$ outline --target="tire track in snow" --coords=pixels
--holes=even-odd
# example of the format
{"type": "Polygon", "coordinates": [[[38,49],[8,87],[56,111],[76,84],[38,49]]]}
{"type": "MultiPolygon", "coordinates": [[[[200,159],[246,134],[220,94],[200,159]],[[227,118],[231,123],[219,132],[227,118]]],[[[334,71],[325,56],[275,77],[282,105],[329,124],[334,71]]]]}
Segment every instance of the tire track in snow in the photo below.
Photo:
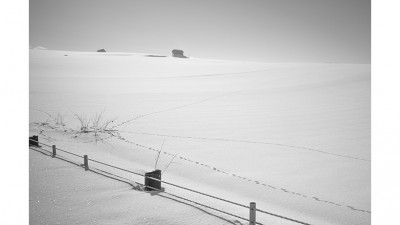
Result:
{"type": "Polygon", "coordinates": [[[122,122],[119,124],[115,125],[109,129],[114,129],[119,127],[123,125],[126,125],[138,119],[148,116],[161,113],[167,112],[179,109],[184,108],[198,104],[215,99],[233,94],[239,92],[244,91],[242,90],[237,90],[235,91],[230,92],[223,94],[214,96],[203,99],[193,102],[177,106],[161,110],[152,112],[145,114],[140,115],[126,121],[122,122]]]}
{"type": "MultiPolygon", "coordinates": [[[[224,94],[213,96],[200,100],[178,106],[173,107],[162,110],[152,112],[145,114],[140,115],[116,125],[109,129],[113,129],[127,124],[140,118],[152,115],[171,111],[187,107],[198,104],[218,98],[230,95],[236,93],[250,89],[252,88],[244,88],[237,90],[228,92],[224,94]]],[[[241,74],[259,72],[265,71],[276,70],[280,69],[281,68],[276,68],[272,69],[270,69],[272,68],[254,71],[241,72],[220,74],[195,75],[198,77],[201,76],[215,76],[224,75],[237,74],[241,74]]],[[[263,82],[260,86],[262,86],[266,83],[272,82],[269,79],[267,82],[263,82]]],[[[188,77],[194,77],[192,76],[185,76],[188,77]]]]}
{"type": "MultiPolygon", "coordinates": [[[[267,188],[272,189],[283,192],[287,194],[298,196],[323,203],[328,204],[339,207],[344,207],[351,210],[371,214],[371,211],[355,208],[357,207],[349,206],[344,204],[340,204],[335,202],[322,199],[318,197],[306,195],[293,191],[291,191],[285,188],[278,187],[261,182],[253,179],[240,176],[236,174],[227,172],[219,169],[210,165],[203,163],[181,156],[177,154],[173,154],[165,151],[161,151],[162,153],[167,155],[174,156],[179,159],[190,163],[196,166],[201,166],[212,170],[219,173],[239,179],[245,180],[255,185],[263,186],[267,188]]],[[[159,152],[159,150],[131,141],[123,137],[118,133],[116,137],[120,140],[130,144],[135,145],[154,152],[159,152]]]]}
{"type": "MultiPolygon", "coordinates": [[[[140,134],[149,135],[169,137],[179,138],[196,139],[206,140],[223,141],[236,142],[258,144],[271,145],[278,146],[286,148],[298,149],[323,154],[339,157],[362,161],[371,163],[371,160],[357,157],[340,154],[325,151],[313,148],[298,146],[278,143],[257,141],[241,140],[228,139],[220,138],[208,138],[196,137],[184,136],[168,135],[160,134],[142,133],[140,134]]],[[[119,127],[123,125],[126,125],[132,122],[141,118],[156,114],[167,112],[187,107],[198,104],[218,98],[230,95],[236,93],[244,91],[250,88],[245,88],[239,90],[233,91],[223,94],[206,98],[201,100],[186,104],[169,108],[140,115],[116,125],[115,125],[109,129],[114,129],[119,127]]],[[[259,86],[265,85],[264,84],[259,86]]],[[[266,82],[267,83],[270,81],[266,82]]],[[[119,131],[122,132],[124,131],[119,131]]]]}
{"type": "Polygon", "coordinates": [[[339,154],[324,151],[316,149],[310,148],[291,145],[276,143],[259,141],[241,140],[232,139],[218,138],[209,138],[201,137],[183,136],[173,135],[159,134],[142,132],[138,132],[132,131],[134,132],[124,131],[120,131],[118,132],[125,133],[132,133],[146,135],[154,136],[167,137],[177,138],[188,139],[203,140],[218,141],[233,142],[246,143],[255,144],[272,145],[284,147],[304,150],[316,152],[323,154],[331,155],[339,157],[347,158],[357,160],[369,162],[371,162],[371,160],[356,157],[339,154]]]}
{"type": "MultiPolygon", "coordinates": [[[[336,203],[332,201],[324,200],[320,198],[312,196],[305,195],[300,193],[288,190],[284,188],[277,187],[267,184],[248,178],[244,177],[218,169],[215,167],[193,160],[181,156],[175,155],[180,159],[198,166],[201,166],[206,168],[211,169],[216,172],[239,179],[245,180],[253,184],[263,186],[267,188],[276,190],[281,191],[285,193],[293,195],[298,196],[312,200],[332,205],[339,207],[345,207],[348,209],[355,211],[371,214],[371,211],[361,209],[351,206],[343,204],[336,203]]],[[[84,142],[70,141],[68,142],[81,143],[87,143],[99,141],[114,137],[127,143],[149,150],[156,152],[159,152],[159,150],[143,145],[133,142],[122,137],[118,131],[117,135],[110,135],[109,137],[98,140],[84,142]]],[[[151,135],[162,136],[195,139],[217,140],[222,141],[229,141],[249,143],[270,144],[270,143],[259,142],[251,141],[246,141],[225,139],[213,138],[200,138],[180,136],[168,135],[163,135],[153,134],[151,135]]],[[[58,140],[51,137],[47,135],[43,134],[44,130],[40,128],[40,132],[39,134],[50,139],[57,141],[67,141],[65,140],[58,140]]],[[[161,152],[166,155],[175,156],[174,154],[164,151],[161,152]]],[[[286,146],[281,144],[274,144],[279,145],[286,146]]],[[[50,127],[54,130],[56,128],[50,127]]],[[[291,147],[297,147],[295,146],[288,146],[291,147]]],[[[369,161],[368,159],[363,161],[369,161]]],[[[149,134],[147,133],[141,133],[144,134],[149,134]]],[[[47,115],[51,116],[50,114],[47,115]]]]}

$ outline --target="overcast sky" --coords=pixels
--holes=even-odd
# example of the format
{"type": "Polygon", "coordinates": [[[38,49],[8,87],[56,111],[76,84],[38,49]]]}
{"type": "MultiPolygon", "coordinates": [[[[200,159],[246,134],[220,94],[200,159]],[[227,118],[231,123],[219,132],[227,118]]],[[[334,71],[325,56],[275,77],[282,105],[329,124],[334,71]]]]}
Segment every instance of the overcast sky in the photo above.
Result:
{"type": "Polygon", "coordinates": [[[49,0],[30,0],[30,46],[34,47],[39,45],[49,49],[81,51],[95,51],[101,48],[111,51],[147,53],[170,55],[173,48],[185,50],[185,55],[194,57],[237,60],[273,62],[332,62],[355,63],[370,63],[371,27],[371,11],[370,0],[201,0],[65,0],[61,1],[49,0]]]}

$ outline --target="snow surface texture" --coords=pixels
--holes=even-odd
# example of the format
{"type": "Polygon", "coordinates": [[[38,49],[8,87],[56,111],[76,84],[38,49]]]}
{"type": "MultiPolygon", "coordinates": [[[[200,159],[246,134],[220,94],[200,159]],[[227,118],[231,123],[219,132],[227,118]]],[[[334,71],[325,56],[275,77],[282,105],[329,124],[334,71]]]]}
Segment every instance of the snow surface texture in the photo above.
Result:
{"type": "MultiPolygon", "coordinates": [[[[164,180],[244,204],[255,201],[258,208],[313,224],[370,224],[371,211],[370,110],[370,65],[356,64],[270,64],[199,59],[194,58],[186,59],[167,57],[148,57],[144,54],[132,53],[97,53],[42,50],[30,50],[30,135],[38,134],[41,141],[107,163],[142,173],[154,170],[158,149],[163,148],[156,168],[166,170],[162,175],[164,180]],[[88,118],[92,118],[102,112],[103,121],[110,120],[108,132],[101,132],[96,139],[93,133],[82,133],[75,114],[88,118]]],[[[209,204],[247,218],[249,211],[225,203],[197,196],[163,184],[168,191],[209,204]]],[[[270,224],[295,224],[281,219],[257,213],[257,221],[270,224]]],[[[237,219],[223,216],[233,222],[237,219]]],[[[153,217],[163,213],[160,209],[153,217]]],[[[38,210],[36,205],[29,210],[38,210]]]]}
{"type": "Polygon", "coordinates": [[[40,152],[47,153],[44,151],[30,150],[30,224],[50,224],[54,225],[59,224],[138,224],[146,225],[171,224],[234,224],[213,214],[209,214],[195,207],[191,207],[162,193],[151,195],[141,191],[137,184],[128,184],[109,179],[109,175],[100,171],[96,171],[97,174],[86,172],[81,168],[72,165],[65,161],[43,156],[40,152]]]}

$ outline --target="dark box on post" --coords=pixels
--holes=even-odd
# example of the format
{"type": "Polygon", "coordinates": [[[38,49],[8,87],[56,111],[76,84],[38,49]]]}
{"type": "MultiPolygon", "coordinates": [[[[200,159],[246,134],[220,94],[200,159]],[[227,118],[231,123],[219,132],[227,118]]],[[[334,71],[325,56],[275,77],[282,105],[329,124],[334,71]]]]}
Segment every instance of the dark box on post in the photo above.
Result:
{"type": "Polygon", "coordinates": [[[145,190],[148,191],[152,191],[161,190],[161,170],[156,170],[151,172],[145,173],[145,190]],[[159,180],[154,180],[149,178],[154,178],[159,180]]]}

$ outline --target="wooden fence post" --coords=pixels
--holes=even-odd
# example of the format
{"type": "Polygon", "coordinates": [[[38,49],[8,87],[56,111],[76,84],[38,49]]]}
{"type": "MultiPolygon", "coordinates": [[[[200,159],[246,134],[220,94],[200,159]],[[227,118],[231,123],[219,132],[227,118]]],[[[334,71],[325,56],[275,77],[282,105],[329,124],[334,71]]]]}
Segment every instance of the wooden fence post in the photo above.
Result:
{"type": "Polygon", "coordinates": [[[250,212],[249,221],[250,219],[249,225],[255,225],[256,223],[256,204],[255,202],[251,202],[250,205],[250,212]]]}
{"type": "Polygon", "coordinates": [[[56,145],[52,145],[52,157],[54,158],[56,155],[56,145]]]}
{"type": "Polygon", "coordinates": [[[145,174],[145,189],[146,191],[150,191],[161,190],[161,170],[154,170],[154,171],[146,173],[145,174]],[[154,178],[159,180],[154,180],[149,178],[154,178]]]}
{"type": "Polygon", "coordinates": [[[40,147],[39,144],[39,142],[38,135],[34,135],[31,137],[29,137],[29,146],[33,146],[40,147]]]}
{"type": "Polygon", "coordinates": [[[85,171],[88,171],[89,170],[88,161],[88,156],[86,155],[84,155],[84,163],[85,171]]]}

